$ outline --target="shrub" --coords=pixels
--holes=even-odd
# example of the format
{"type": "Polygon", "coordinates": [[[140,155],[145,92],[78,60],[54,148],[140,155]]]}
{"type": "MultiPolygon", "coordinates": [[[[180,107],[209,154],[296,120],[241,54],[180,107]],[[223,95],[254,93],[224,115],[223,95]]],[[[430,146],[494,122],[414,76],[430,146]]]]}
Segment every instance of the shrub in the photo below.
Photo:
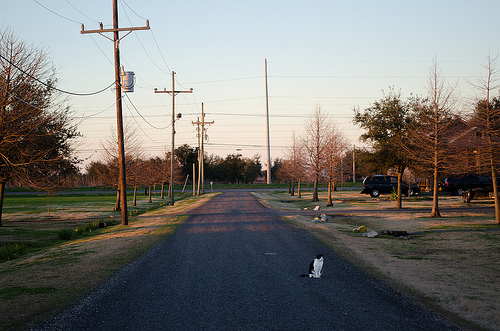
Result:
{"type": "Polygon", "coordinates": [[[73,236],[73,231],[69,229],[62,229],[58,231],[58,233],[59,239],[64,240],[71,240],[73,236]]]}
{"type": "Polygon", "coordinates": [[[86,234],[91,232],[96,229],[106,227],[109,223],[105,220],[98,220],[87,224],[82,225],[76,228],[74,231],[69,229],[63,229],[58,231],[58,233],[59,239],[64,240],[70,240],[76,236],[82,236],[86,234]]]}
{"type": "Polygon", "coordinates": [[[390,199],[392,201],[396,201],[398,196],[397,191],[397,189],[393,187],[390,199]]]}
{"type": "Polygon", "coordinates": [[[97,220],[90,223],[81,226],[76,228],[75,231],[78,236],[82,236],[93,231],[94,230],[107,226],[107,222],[104,220],[97,220]]]}
{"type": "Polygon", "coordinates": [[[0,246],[0,261],[7,261],[18,257],[23,254],[24,254],[25,250],[25,246],[21,244],[17,243],[13,243],[15,244],[8,244],[0,246]]]}

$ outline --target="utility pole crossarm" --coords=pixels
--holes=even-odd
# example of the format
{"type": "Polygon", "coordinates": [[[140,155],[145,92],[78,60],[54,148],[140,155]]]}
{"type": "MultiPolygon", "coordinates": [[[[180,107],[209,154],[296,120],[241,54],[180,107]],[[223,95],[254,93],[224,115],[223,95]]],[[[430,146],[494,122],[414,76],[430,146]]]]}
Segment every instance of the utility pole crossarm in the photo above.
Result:
{"type": "MultiPolygon", "coordinates": [[[[165,90],[167,89],[165,87],[164,90],[160,90],[159,92],[159,90],[155,88],[154,91],[154,93],[165,93],[172,94],[172,93],[171,89],[170,91],[165,90]]],[[[176,96],[178,93],[191,93],[193,92],[193,88],[189,89],[191,90],[183,91],[173,91],[173,92],[176,96]]]]}
{"type": "Polygon", "coordinates": [[[81,34],[98,33],[120,32],[125,31],[148,30],[150,29],[149,23],[149,20],[146,20],[146,26],[144,27],[136,27],[120,28],[116,28],[104,29],[102,23],[100,23],[100,29],[94,30],[86,30],[85,31],[83,23],[81,26],[81,34]]]}
{"type": "Polygon", "coordinates": [[[195,125],[201,125],[208,124],[212,125],[210,124],[215,124],[215,122],[213,121],[209,122],[193,121],[192,120],[192,124],[195,125]]]}

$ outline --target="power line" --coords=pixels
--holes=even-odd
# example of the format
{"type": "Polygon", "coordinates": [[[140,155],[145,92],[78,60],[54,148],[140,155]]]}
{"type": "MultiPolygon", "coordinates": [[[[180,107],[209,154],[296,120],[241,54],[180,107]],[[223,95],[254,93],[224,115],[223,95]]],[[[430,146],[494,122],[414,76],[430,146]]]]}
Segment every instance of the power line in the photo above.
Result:
{"type": "MultiPolygon", "coordinates": [[[[168,70],[168,71],[172,71],[168,65],[162,52],[161,53],[161,48],[160,48],[155,36],[155,35],[152,29],[150,30],[154,41],[158,51],[161,57],[162,58],[164,63],[168,70]]],[[[178,82],[181,87],[185,88],[183,85],[178,82]]]]}
{"type": "Polygon", "coordinates": [[[93,42],[97,47],[109,63],[113,66],[114,66],[113,62],[111,61],[99,45],[95,40],[92,35],[89,34],[90,37],[93,42]]]}
{"type": "Polygon", "coordinates": [[[87,15],[81,11],[71,3],[67,0],[65,0],[66,2],[67,3],[79,13],[83,16],[96,23],[100,23],[96,20],[95,20],[87,15]]]}
{"type": "MultiPolygon", "coordinates": [[[[166,74],[171,74],[162,68],[154,61],[144,45],[141,40],[141,39],[138,34],[134,33],[138,41],[146,55],[154,66],[156,67],[161,71],[166,74]]],[[[121,1],[133,12],[138,16],[144,19],[146,19],[139,15],[124,1],[121,1]]],[[[132,22],[126,11],[124,11],[130,24],[132,25],[132,22]]],[[[167,68],[168,70],[168,66],[167,64],[167,68]]]]}
{"type": "Polygon", "coordinates": [[[164,127],[159,127],[155,126],[148,121],[146,119],[139,111],[136,107],[132,102],[129,97],[127,93],[125,93],[125,95],[132,106],[138,114],[144,121],[145,122],[151,127],[159,130],[163,130],[168,128],[172,125],[170,124],[164,127]]]}
{"type": "Polygon", "coordinates": [[[261,79],[265,76],[248,76],[250,77],[245,77],[233,78],[223,79],[207,81],[191,82],[186,84],[202,84],[211,83],[226,82],[233,81],[246,80],[257,79],[261,79]]]}
{"type": "Polygon", "coordinates": [[[79,22],[62,15],[54,11],[42,4],[36,0],[32,0],[40,6],[42,7],[53,14],[57,16],[73,23],[80,24],[82,24],[82,22],[79,22]]]}
{"type": "Polygon", "coordinates": [[[20,98],[13,93],[12,93],[8,91],[2,87],[0,85],[0,89],[2,90],[19,101],[33,108],[38,110],[43,111],[42,109],[38,107],[33,105],[27,101],[21,98],[20,98]]]}
{"type": "MultiPolygon", "coordinates": [[[[34,2],[53,14],[59,17],[74,23],[81,24],[79,25],[83,24],[83,23],[69,18],[63,15],[58,13],[43,5],[39,2],[36,0],[34,0],[34,2]]],[[[66,0],[66,4],[67,3],[78,12],[85,17],[89,19],[94,22],[99,23],[98,21],[88,16],[67,0],[66,0]]],[[[91,38],[94,43],[109,62],[112,64],[113,63],[109,60],[100,47],[91,36],[91,38]]]]}
{"type": "Polygon", "coordinates": [[[126,7],[128,7],[135,15],[144,20],[146,20],[148,19],[140,15],[130,7],[126,1],[123,0],[119,1],[126,5],[126,7]]]}
{"type": "MultiPolygon", "coordinates": [[[[133,116],[131,116],[134,121],[139,128],[146,137],[150,140],[156,143],[162,143],[160,142],[155,140],[150,137],[143,129],[139,124],[133,115],[131,114],[133,116]]],[[[135,110],[137,111],[137,110],[127,95],[127,98],[130,102],[135,110]]],[[[127,106],[127,108],[129,111],[130,113],[130,108],[129,110],[127,106]]],[[[140,112],[139,115],[141,115],[140,112]]],[[[147,122],[148,124],[150,123],[148,122],[147,122]]]]}
{"type": "MultiPolygon", "coordinates": [[[[290,79],[288,78],[309,79],[425,79],[428,77],[422,76],[333,76],[311,75],[274,75],[269,78],[283,78],[290,79]]],[[[477,78],[481,76],[471,76],[455,75],[453,76],[444,76],[447,78],[460,78],[464,77],[473,78],[477,78]]]]}
{"type": "Polygon", "coordinates": [[[55,87],[48,84],[44,82],[33,76],[13,63],[8,59],[2,55],[0,53],[0,58],[7,62],[14,67],[20,71],[25,75],[36,81],[41,84],[49,88],[57,91],[62,93],[77,96],[88,96],[95,95],[101,93],[105,91],[114,85],[116,82],[111,83],[110,85],[98,91],[89,93],[79,93],[66,91],[55,87]]]}

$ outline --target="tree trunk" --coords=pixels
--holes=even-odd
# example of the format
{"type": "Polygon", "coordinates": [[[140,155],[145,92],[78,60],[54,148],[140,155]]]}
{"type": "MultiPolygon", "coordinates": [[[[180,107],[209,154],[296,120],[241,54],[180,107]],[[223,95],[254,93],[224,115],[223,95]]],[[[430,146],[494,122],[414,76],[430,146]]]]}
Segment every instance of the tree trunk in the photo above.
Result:
{"type": "Polygon", "coordinates": [[[136,201],[137,195],[137,185],[134,185],[134,193],[133,202],[132,206],[136,206],[137,205],[136,201]]]}
{"type": "Polygon", "coordinates": [[[397,209],[402,209],[402,176],[404,174],[400,171],[398,171],[397,174],[398,181],[397,190],[397,209]]]}
{"type": "Polygon", "coordinates": [[[492,170],[493,190],[494,195],[495,213],[495,224],[500,225],[500,200],[497,183],[496,172],[494,168],[492,170]]]}
{"type": "Polygon", "coordinates": [[[153,186],[149,185],[149,198],[148,202],[151,203],[152,203],[152,194],[151,196],[152,191],[152,187],[153,186]]]}
{"type": "Polygon", "coordinates": [[[291,196],[294,196],[295,194],[295,181],[293,177],[291,180],[291,196]]]}
{"type": "Polygon", "coordinates": [[[0,227],[2,226],[2,222],[3,206],[4,196],[5,186],[5,182],[0,182],[0,227]]]}
{"type": "Polygon", "coordinates": [[[121,211],[120,198],[120,190],[118,187],[117,192],[117,196],[115,205],[114,210],[115,211],[121,211]]]}
{"type": "Polygon", "coordinates": [[[161,190],[161,197],[159,198],[164,199],[164,184],[162,181],[161,190]]]}
{"type": "Polygon", "coordinates": [[[328,185],[328,195],[327,206],[333,206],[332,199],[332,182],[333,181],[329,180],[328,185]]]}
{"type": "Polygon", "coordinates": [[[438,198],[438,168],[436,167],[434,168],[433,185],[433,203],[431,217],[441,217],[441,215],[439,211],[438,198]]]}
{"type": "Polygon", "coordinates": [[[299,177],[298,184],[298,197],[300,200],[301,196],[301,180],[299,177]]]}
{"type": "Polygon", "coordinates": [[[318,175],[315,175],[314,183],[313,192],[312,202],[316,202],[319,201],[318,194],[318,179],[319,181],[318,175]]]}
{"type": "Polygon", "coordinates": [[[500,199],[498,195],[498,187],[496,170],[495,161],[495,154],[493,148],[493,142],[491,136],[491,134],[488,135],[489,153],[490,163],[492,179],[493,183],[494,205],[495,205],[495,224],[499,225],[500,223],[500,199]]]}
{"type": "MultiPolygon", "coordinates": [[[[434,165],[433,188],[433,204],[432,208],[431,217],[441,217],[440,210],[439,212],[438,195],[438,168],[439,164],[438,153],[439,146],[438,142],[438,127],[437,114],[436,116],[436,120],[434,132],[435,133],[434,142],[434,165]]],[[[437,111],[437,106],[436,108],[436,113],[437,111]]]]}
{"type": "Polygon", "coordinates": [[[47,212],[48,217],[52,216],[50,214],[50,192],[47,192],[47,210],[48,214],[47,212]]]}

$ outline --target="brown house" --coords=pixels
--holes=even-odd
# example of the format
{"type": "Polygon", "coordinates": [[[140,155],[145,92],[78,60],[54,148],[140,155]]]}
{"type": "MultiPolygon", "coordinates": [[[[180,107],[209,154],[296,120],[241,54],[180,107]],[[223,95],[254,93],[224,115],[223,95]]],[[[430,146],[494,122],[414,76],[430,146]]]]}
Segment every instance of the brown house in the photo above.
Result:
{"type": "MultiPolygon", "coordinates": [[[[481,128],[470,124],[462,119],[458,118],[450,122],[451,127],[445,138],[449,146],[449,157],[447,161],[447,166],[445,172],[450,175],[469,174],[481,174],[491,176],[491,171],[490,164],[487,152],[486,136],[484,132],[481,128]]],[[[493,138],[500,142],[499,136],[493,138]]]]}

